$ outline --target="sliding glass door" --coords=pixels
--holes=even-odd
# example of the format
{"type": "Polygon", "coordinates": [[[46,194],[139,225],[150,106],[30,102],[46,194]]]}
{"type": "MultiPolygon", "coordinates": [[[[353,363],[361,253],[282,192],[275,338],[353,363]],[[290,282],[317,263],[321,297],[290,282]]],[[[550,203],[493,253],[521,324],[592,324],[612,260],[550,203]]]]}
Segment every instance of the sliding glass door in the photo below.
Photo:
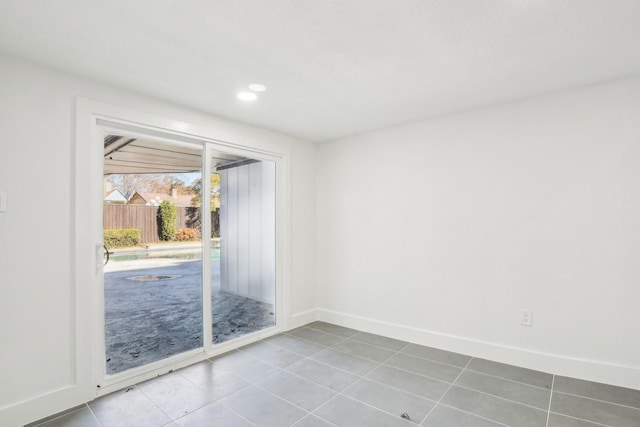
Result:
{"type": "Polygon", "coordinates": [[[198,184],[202,179],[202,147],[197,145],[187,146],[128,136],[108,134],[105,138],[103,223],[105,252],[104,283],[105,364],[107,374],[111,375],[162,360],[203,346],[203,320],[201,219],[198,184]]]}
{"type": "Polygon", "coordinates": [[[103,210],[104,265],[103,270],[104,370],[105,378],[134,374],[173,363],[176,359],[213,351],[217,346],[276,325],[276,164],[272,161],[252,158],[236,150],[226,150],[214,144],[200,141],[187,142],[110,129],[104,131],[103,192],[103,210]]]}

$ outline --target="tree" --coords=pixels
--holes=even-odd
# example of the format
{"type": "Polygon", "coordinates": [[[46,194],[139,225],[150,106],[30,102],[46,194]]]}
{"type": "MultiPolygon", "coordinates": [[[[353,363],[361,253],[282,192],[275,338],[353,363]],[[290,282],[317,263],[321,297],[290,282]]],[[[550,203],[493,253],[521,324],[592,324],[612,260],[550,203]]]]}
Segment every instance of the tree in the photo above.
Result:
{"type": "Polygon", "coordinates": [[[164,200],[160,205],[158,212],[158,217],[160,229],[160,240],[167,241],[175,240],[177,232],[176,227],[177,208],[170,200],[164,200]]]}
{"type": "MultiPolygon", "coordinates": [[[[220,196],[219,192],[220,184],[220,174],[211,174],[211,193],[210,191],[211,197],[211,211],[215,211],[220,196]]],[[[192,199],[192,205],[195,207],[200,207],[202,199],[202,178],[200,178],[195,181],[191,187],[193,192],[197,195],[192,199]]]]}
{"type": "Polygon", "coordinates": [[[118,190],[129,200],[137,192],[150,192],[170,194],[172,188],[181,186],[184,187],[184,183],[180,180],[167,174],[114,174],[104,178],[112,183],[113,188],[118,190]]]}
{"type": "MultiPolygon", "coordinates": [[[[188,221],[189,227],[196,228],[202,231],[201,224],[201,212],[200,208],[202,201],[202,179],[198,178],[191,187],[192,192],[196,194],[191,203],[193,207],[187,209],[188,221]]],[[[215,212],[218,205],[220,195],[219,191],[220,183],[220,174],[212,174],[210,179],[211,187],[211,197],[210,208],[212,219],[211,237],[219,237],[219,214],[215,212]]]]}

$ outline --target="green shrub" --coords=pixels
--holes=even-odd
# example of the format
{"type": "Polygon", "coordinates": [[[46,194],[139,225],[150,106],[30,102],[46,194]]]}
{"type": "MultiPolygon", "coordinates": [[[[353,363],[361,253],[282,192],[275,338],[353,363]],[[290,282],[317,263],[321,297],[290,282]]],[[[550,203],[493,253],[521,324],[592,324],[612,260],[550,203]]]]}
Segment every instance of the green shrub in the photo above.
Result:
{"type": "Polygon", "coordinates": [[[133,246],[137,246],[141,239],[141,235],[139,229],[105,229],[103,233],[104,239],[104,245],[108,248],[126,247],[133,246]]]}
{"type": "Polygon", "coordinates": [[[164,200],[160,205],[158,212],[159,217],[160,233],[160,238],[164,241],[168,241],[175,240],[177,232],[176,227],[177,210],[175,205],[169,200],[164,200]]]}
{"type": "Polygon", "coordinates": [[[194,228],[184,228],[178,230],[176,236],[176,240],[181,241],[191,241],[198,240],[199,238],[199,230],[194,228]]]}

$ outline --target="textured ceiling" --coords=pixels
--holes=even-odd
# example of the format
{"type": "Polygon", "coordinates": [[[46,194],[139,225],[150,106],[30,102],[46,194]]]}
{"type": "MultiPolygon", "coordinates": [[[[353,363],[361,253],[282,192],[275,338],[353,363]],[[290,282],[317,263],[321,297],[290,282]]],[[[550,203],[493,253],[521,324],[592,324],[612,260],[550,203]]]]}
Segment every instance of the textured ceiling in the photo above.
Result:
{"type": "Polygon", "coordinates": [[[640,0],[173,0],[0,0],[0,51],[94,79],[226,117],[314,141],[323,141],[402,123],[498,103],[640,72],[640,0]],[[237,100],[236,92],[255,82],[264,83],[268,89],[253,103],[237,100]]]}

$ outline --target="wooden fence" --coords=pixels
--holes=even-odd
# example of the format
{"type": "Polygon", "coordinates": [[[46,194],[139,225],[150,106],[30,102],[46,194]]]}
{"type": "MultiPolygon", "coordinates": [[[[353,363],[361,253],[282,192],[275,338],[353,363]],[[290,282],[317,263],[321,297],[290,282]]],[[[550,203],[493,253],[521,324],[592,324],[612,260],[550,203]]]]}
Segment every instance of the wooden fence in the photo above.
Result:
{"type": "MultiPolygon", "coordinates": [[[[158,213],[159,207],[155,206],[105,204],[103,208],[103,229],[120,229],[124,228],[139,229],[141,236],[141,244],[153,243],[160,241],[158,222],[158,213]]],[[[178,207],[176,210],[176,229],[189,228],[195,228],[201,231],[199,208],[190,208],[178,207]]],[[[219,237],[219,211],[217,210],[211,214],[212,228],[212,237],[219,237]]]]}

